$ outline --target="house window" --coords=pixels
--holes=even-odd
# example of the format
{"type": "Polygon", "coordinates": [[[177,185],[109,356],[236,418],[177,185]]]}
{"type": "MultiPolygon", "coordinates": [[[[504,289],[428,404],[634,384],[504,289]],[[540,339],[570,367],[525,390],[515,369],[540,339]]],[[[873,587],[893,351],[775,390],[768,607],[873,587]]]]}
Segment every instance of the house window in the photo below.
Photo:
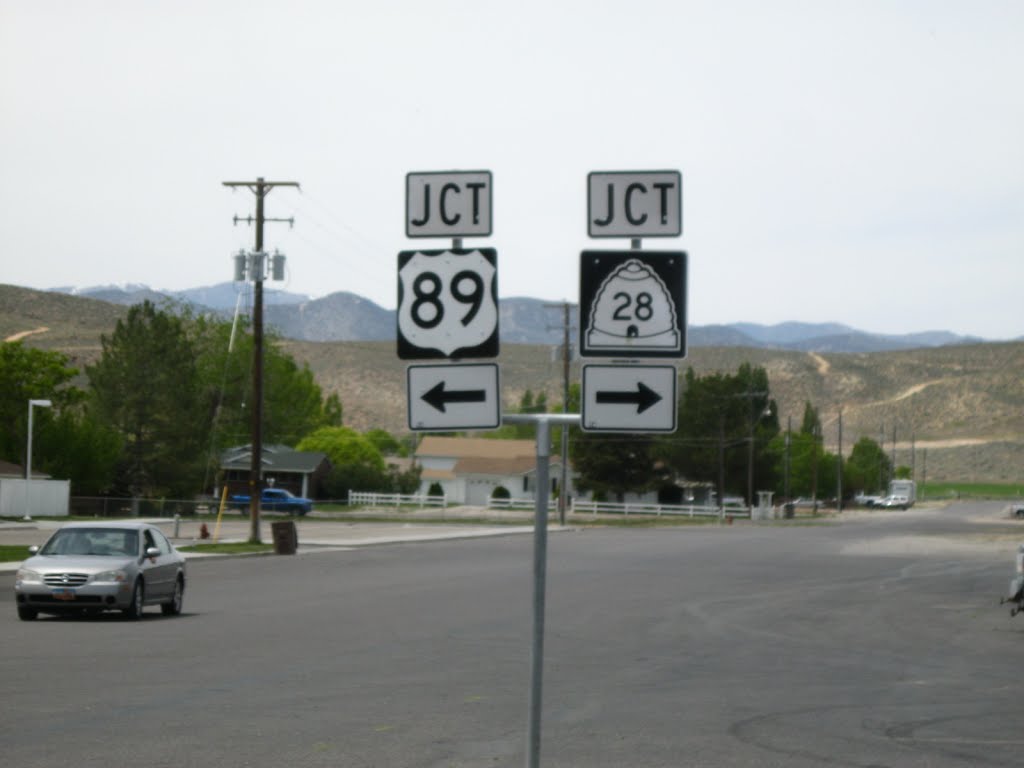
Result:
{"type": "Polygon", "coordinates": [[[526,492],[529,490],[528,480],[528,476],[524,476],[523,479],[523,491],[526,492]]]}

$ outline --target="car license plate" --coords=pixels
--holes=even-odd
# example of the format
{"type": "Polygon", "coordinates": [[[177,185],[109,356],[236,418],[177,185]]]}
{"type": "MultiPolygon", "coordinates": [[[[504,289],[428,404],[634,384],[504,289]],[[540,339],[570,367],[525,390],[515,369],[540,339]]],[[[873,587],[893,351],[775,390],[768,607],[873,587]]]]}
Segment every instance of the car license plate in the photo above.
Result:
{"type": "Polygon", "coordinates": [[[76,595],[73,589],[55,589],[52,594],[56,600],[67,601],[72,601],[76,599],[76,595]]]}

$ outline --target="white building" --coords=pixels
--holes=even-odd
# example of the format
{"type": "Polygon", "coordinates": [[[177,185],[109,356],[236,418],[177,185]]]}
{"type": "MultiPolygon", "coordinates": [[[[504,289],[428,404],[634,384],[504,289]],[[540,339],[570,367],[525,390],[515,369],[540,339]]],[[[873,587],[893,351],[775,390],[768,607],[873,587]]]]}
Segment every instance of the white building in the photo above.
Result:
{"type": "MultiPolygon", "coordinates": [[[[420,492],[425,494],[435,482],[441,486],[449,502],[484,507],[496,489],[504,488],[512,499],[534,499],[536,487],[536,443],[532,440],[513,440],[425,436],[417,449],[414,460],[422,467],[420,492]]],[[[553,454],[548,461],[552,495],[557,491],[561,475],[561,457],[553,454]]],[[[570,495],[574,493],[571,472],[567,483],[570,495]]]]}

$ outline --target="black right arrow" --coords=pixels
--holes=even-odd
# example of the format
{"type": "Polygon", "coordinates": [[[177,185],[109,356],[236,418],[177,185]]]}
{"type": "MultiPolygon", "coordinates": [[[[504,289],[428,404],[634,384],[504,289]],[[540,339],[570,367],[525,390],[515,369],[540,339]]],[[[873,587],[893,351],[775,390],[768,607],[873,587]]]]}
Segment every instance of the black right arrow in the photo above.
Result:
{"type": "Polygon", "coordinates": [[[446,403],[461,403],[486,402],[486,391],[482,389],[478,390],[453,390],[445,391],[445,381],[442,380],[423,395],[420,398],[442,413],[446,412],[446,403]]]}
{"type": "Polygon", "coordinates": [[[641,382],[637,382],[637,392],[624,391],[597,391],[596,396],[596,402],[607,404],[621,404],[636,405],[638,414],[643,412],[661,400],[662,396],[641,382]]]}

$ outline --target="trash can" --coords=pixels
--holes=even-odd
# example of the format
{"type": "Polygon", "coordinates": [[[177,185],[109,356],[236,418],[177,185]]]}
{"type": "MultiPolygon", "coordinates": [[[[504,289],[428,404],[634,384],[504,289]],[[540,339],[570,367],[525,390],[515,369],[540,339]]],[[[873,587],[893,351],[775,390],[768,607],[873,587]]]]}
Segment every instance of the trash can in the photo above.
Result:
{"type": "Polygon", "coordinates": [[[275,554],[282,555],[292,555],[296,554],[297,546],[297,530],[294,521],[280,521],[271,523],[274,550],[275,554]]]}
{"type": "Polygon", "coordinates": [[[791,503],[784,504],[784,519],[793,519],[795,515],[795,504],[791,503]]]}

